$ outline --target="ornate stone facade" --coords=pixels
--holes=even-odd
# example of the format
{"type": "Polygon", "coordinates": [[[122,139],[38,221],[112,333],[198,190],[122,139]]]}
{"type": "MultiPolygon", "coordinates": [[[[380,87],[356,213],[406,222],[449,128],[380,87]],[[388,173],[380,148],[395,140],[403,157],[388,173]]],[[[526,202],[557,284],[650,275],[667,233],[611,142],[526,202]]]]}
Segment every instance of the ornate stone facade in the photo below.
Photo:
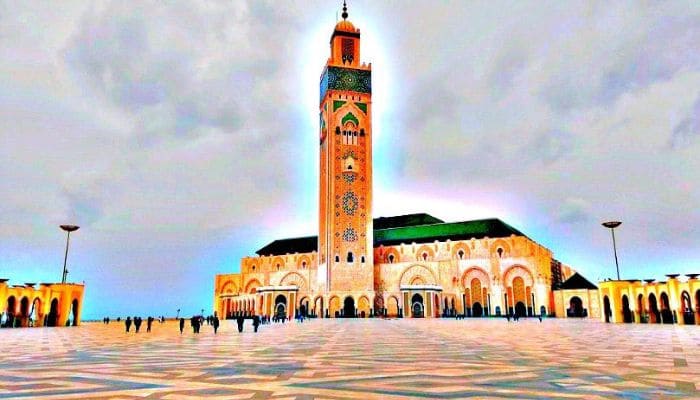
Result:
{"type": "Polygon", "coordinates": [[[360,64],[360,31],[345,19],[337,24],[331,37],[331,53],[320,79],[320,171],[319,236],[276,241],[257,251],[258,256],[241,259],[240,273],[215,276],[214,310],[219,316],[229,317],[239,314],[285,315],[291,317],[300,314],[323,317],[366,317],[372,315],[430,317],[460,314],[475,316],[514,313],[529,315],[549,312],[553,308],[552,253],[517,230],[498,220],[487,220],[447,223],[425,214],[417,214],[372,220],[372,189],[371,64],[360,64]]]}
{"type": "Polygon", "coordinates": [[[2,309],[1,326],[6,327],[52,326],[80,325],[84,289],[84,285],[80,284],[41,283],[37,288],[35,283],[27,283],[23,285],[15,285],[9,286],[6,279],[0,279],[0,297],[5,303],[2,309]]]}

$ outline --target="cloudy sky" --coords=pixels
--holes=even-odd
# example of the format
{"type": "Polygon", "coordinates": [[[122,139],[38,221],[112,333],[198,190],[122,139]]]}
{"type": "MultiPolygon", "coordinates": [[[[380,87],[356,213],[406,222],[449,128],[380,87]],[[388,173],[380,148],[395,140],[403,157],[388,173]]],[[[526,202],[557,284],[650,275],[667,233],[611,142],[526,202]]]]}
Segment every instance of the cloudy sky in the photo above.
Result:
{"type": "MultiPolygon", "coordinates": [[[[60,281],[66,236],[57,225],[72,222],[82,227],[72,236],[68,280],[86,282],[85,319],[106,315],[192,313],[211,308],[214,274],[238,271],[238,260],[276,238],[317,234],[318,82],[339,4],[327,1],[149,1],[23,2],[0,0],[0,276],[14,283],[60,281]]],[[[599,223],[612,218],[624,221],[617,233],[622,278],[661,278],[668,272],[700,272],[700,3],[693,1],[659,2],[351,1],[349,19],[362,30],[362,59],[373,63],[375,217],[422,211],[450,221],[497,217],[517,227],[592,280],[615,277],[610,235],[599,223]]]]}

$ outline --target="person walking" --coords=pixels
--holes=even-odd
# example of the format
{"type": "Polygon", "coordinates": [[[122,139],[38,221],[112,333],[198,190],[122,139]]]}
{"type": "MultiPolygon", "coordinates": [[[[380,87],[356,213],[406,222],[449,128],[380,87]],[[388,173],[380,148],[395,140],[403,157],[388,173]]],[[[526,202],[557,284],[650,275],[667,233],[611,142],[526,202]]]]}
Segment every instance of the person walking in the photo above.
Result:
{"type": "Polygon", "coordinates": [[[134,319],[135,333],[139,333],[140,328],[142,321],[140,317],[134,317],[134,319]]]}
{"type": "Polygon", "coordinates": [[[215,334],[217,334],[217,331],[219,327],[219,322],[220,324],[219,318],[216,316],[213,317],[212,326],[213,324],[215,334]]]}
{"type": "Polygon", "coordinates": [[[185,323],[185,319],[181,317],[179,321],[179,326],[180,334],[182,334],[184,329],[185,323]]]}
{"type": "Polygon", "coordinates": [[[260,317],[257,315],[256,314],[253,318],[253,322],[254,332],[256,332],[257,333],[259,325],[260,325],[260,317]]]}
{"type": "Polygon", "coordinates": [[[147,332],[151,332],[152,322],[153,324],[154,318],[150,316],[149,316],[147,320],[147,332]]]}
{"type": "Polygon", "coordinates": [[[242,333],[243,331],[244,317],[241,315],[240,314],[237,318],[237,325],[239,333],[242,333]]]}
{"type": "Polygon", "coordinates": [[[128,316],[125,321],[126,330],[127,334],[130,330],[132,323],[131,317],[129,316],[128,316]]]}

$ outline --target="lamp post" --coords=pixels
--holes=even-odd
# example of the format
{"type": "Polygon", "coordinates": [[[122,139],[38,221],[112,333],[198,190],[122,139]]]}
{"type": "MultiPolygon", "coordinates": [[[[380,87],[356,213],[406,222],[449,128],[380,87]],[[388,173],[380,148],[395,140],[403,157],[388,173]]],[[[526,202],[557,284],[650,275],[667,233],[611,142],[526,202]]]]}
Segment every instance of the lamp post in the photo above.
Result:
{"type": "Polygon", "coordinates": [[[611,230],[613,245],[615,261],[617,274],[617,280],[620,280],[620,276],[619,269],[618,259],[616,251],[616,244],[614,232],[614,229],[622,224],[622,222],[618,221],[609,221],[607,222],[603,222],[602,225],[603,226],[610,229],[611,230]]]}
{"type": "Polygon", "coordinates": [[[65,254],[64,259],[64,264],[62,278],[62,284],[65,284],[68,272],[66,268],[67,263],[67,259],[69,244],[70,233],[79,229],[79,226],[75,225],[60,225],[61,229],[67,232],[67,238],[65,254]]]}

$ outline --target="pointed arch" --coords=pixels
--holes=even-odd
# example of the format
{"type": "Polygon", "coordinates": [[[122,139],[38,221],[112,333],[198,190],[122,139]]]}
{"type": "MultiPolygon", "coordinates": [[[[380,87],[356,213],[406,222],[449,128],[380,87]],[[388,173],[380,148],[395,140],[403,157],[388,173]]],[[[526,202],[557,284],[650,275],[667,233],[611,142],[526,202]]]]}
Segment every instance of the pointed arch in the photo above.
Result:
{"type": "Polygon", "coordinates": [[[253,278],[246,283],[244,293],[248,294],[252,294],[257,292],[257,288],[261,286],[263,286],[262,285],[258,279],[254,278],[253,278]]]}
{"type": "Polygon", "coordinates": [[[437,280],[435,276],[431,270],[425,266],[416,264],[406,268],[401,275],[400,280],[400,285],[411,285],[413,281],[417,278],[423,279],[423,284],[429,284],[433,285],[437,284],[437,280]]]}

